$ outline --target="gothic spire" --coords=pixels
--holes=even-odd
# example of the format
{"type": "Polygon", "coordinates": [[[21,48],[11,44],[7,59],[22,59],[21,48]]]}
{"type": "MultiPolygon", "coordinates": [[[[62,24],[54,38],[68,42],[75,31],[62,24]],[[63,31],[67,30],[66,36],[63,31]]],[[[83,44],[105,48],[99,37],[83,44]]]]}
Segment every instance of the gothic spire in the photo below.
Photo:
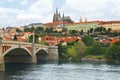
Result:
{"type": "Polygon", "coordinates": [[[58,15],[58,9],[56,7],[56,15],[58,15]]]}
{"type": "Polygon", "coordinates": [[[64,19],[64,13],[63,11],[63,16],[62,16],[64,19]]]}
{"type": "Polygon", "coordinates": [[[59,13],[59,17],[61,17],[60,12],[59,13]]]}

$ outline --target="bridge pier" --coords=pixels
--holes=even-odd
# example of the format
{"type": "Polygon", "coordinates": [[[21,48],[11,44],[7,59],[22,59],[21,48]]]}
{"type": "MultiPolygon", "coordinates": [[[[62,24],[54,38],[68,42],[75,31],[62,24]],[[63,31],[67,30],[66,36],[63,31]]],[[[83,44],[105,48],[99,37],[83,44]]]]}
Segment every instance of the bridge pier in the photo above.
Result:
{"type": "Polygon", "coordinates": [[[0,39],[0,71],[5,71],[5,66],[4,61],[4,57],[2,53],[2,41],[0,39]]]}
{"type": "Polygon", "coordinates": [[[35,52],[35,43],[33,41],[32,46],[32,52],[31,63],[37,63],[37,60],[35,52]]]}
{"type": "Polygon", "coordinates": [[[56,46],[49,46],[49,54],[50,55],[46,56],[46,60],[56,61],[59,60],[58,49],[58,47],[56,46]]]}
{"type": "Polygon", "coordinates": [[[5,71],[4,57],[1,55],[0,56],[0,71],[5,71]]]}
{"type": "Polygon", "coordinates": [[[37,59],[35,54],[33,54],[31,58],[30,63],[36,64],[37,63],[37,59]]]}

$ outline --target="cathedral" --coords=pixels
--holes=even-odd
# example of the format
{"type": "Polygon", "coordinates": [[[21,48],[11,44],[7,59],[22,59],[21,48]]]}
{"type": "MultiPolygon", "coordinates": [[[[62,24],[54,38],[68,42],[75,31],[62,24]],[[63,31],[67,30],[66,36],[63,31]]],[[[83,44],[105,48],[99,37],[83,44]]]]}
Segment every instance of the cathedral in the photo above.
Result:
{"type": "Polygon", "coordinates": [[[64,21],[71,23],[73,22],[70,17],[71,16],[64,16],[64,12],[62,16],[60,15],[60,11],[59,13],[57,8],[56,10],[53,17],[53,22],[57,22],[64,21]]]}

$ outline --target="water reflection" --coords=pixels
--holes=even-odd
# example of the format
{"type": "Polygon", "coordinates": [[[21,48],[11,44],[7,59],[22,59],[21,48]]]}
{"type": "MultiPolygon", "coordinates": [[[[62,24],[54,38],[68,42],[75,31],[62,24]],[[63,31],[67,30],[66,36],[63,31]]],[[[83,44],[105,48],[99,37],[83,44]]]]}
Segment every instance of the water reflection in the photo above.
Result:
{"type": "Polygon", "coordinates": [[[5,80],[5,72],[0,72],[0,80],[5,80]]]}
{"type": "Polygon", "coordinates": [[[110,64],[109,65],[104,63],[105,64],[101,63],[83,63],[77,62],[79,63],[66,62],[62,61],[64,62],[59,61],[61,62],[56,61],[54,62],[51,61],[47,62],[43,61],[41,62],[41,61],[37,63],[39,64],[6,64],[6,70],[5,72],[1,72],[0,75],[0,80],[119,80],[120,72],[120,65],[110,64]]]}

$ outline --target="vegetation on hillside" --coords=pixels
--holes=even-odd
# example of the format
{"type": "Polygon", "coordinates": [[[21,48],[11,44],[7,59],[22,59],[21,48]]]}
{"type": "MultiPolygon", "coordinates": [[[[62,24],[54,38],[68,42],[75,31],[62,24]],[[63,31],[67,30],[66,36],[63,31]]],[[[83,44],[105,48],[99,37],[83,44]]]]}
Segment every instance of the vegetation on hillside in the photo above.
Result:
{"type": "MultiPolygon", "coordinates": [[[[91,28],[87,33],[84,33],[82,29],[80,32],[75,30],[71,30],[69,31],[65,28],[62,29],[64,30],[57,32],[59,31],[57,31],[52,28],[47,28],[45,29],[41,27],[39,27],[35,29],[33,27],[31,28],[25,28],[24,31],[27,32],[33,32],[33,30],[35,30],[35,34],[39,34],[41,36],[49,35],[52,36],[57,36],[55,37],[63,36],[61,37],[65,36],[78,35],[83,38],[82,39],[82,40],[77,41],[69,43],[68,42],[66,46],[61,44],[63,43],[61,41],[61,43],[56,46],[58,46],[58,50],[60,59],[70,59],[68,58],[72,57],[72,60],[77,61],[75,60],[80,60],[82,58],[90,58],[99,59],[103,59],[103,58],[110,62],[112,61],[116,62],[120,62],[120,42],[114,43],[115,44],[106,43],[102,43],[98,41],[95,41],[93,38],[97,37],[99,35],[106,35],[112,37],[116,36],[120,36],[120,32],[111,32],[111,31],[110,27],[109,29],[102,28],[104,27],[99,27],[95,29],[91,28]]],[[[35,42],[38,43],[39,43],[38,41],[38,37],[39,36],[35,35],[35,42]]],[[[33,36],[30,36],[29,38],[29,42],[32,42],[33,36]]],[[[46,44],[45,42],[41,42],[41,44],[46,44]]],[[[19,30],[17,30],[17,32],[22,32],[19,30]]],[[[16,40],[16,38],[13,39],[16,40]]]]}

